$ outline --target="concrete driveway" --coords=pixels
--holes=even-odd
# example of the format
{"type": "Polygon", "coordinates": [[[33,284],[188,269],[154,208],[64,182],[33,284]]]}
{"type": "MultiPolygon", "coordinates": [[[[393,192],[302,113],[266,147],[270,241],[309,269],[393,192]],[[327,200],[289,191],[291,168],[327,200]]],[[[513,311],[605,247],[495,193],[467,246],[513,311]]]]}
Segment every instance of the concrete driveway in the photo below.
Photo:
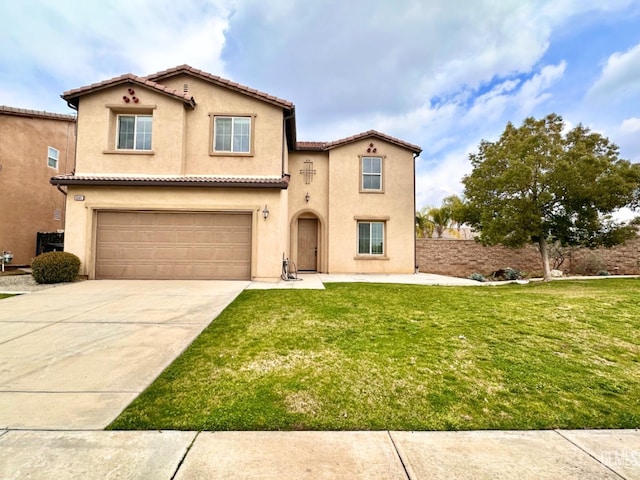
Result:
{"type": "Polygon", "coordinates": [[[0,312],[0,429],[53,429],[58,430],[103,429],[161,373],[249,283],[241,281],[114,281],[105,280],[80,282],[2,300],[0,312]]]}

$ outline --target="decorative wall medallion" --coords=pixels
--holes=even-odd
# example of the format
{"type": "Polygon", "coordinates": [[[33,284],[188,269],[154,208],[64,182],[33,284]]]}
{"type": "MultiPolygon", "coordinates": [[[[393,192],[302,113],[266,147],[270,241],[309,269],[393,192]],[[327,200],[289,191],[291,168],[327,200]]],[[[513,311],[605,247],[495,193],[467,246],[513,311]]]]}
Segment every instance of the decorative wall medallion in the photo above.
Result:
{"type": "Polygon", "coordinates": [[[304,161],[304,165],[300,172],[303,176],[304,180],[307,185],[311,183],[314,175],[316,174],[316,170],[313,167],[313,162],[308,159],[304,161]]]}

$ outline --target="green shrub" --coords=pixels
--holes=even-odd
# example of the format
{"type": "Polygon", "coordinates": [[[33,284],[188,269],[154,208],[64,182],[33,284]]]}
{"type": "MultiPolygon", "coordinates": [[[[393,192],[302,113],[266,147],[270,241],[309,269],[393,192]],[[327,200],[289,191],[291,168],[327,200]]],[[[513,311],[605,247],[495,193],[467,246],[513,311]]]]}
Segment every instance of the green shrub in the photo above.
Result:
{"type": "Polygon", "coordinates": [[[478,273],[474,273],[468,278],[475,281],[484,282],[486,281],[486,279],[482,274],[478,273]]]}
{"type": "Polygon", "coordinates": [[[77,256],[68,252],[48,252],[40,255],[33,260],[32,265],[33,278],[37,283],[46,284],[66,282],[70,282],[74,281],[78,274],[81,262],[77,256]]]}
{"type": "Polygon", "coordinates": [[[571,273],[579,275],[596,275],[600,271],[606,271],[606,263],[602,257],[598,252],[590,252],[583,257],[576,260],[574,265],[572,265],[572,271],[571,273]]]}
{"type": "Polygon", "coordinates": [[[507,267],[503,269],[497,270],[491,273],[490,277],[494,280],[504,281],[505,280],[517,280],[523,278],[523,273],[515,269],[507,267]]]}

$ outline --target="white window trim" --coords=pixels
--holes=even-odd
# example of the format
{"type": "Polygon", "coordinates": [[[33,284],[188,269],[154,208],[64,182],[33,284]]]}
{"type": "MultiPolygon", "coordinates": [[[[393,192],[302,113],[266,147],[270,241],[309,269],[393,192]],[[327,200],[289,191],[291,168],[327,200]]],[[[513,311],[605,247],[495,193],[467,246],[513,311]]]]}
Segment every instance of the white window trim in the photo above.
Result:
{"type": "Polygon", "coordinates": [[[47,158],[47,163],[48,167],[53,169],[58,170],[59,160],[59,150],[53,147],[49,146],[48,145],[47,158]],[[55,165],[51,165],[50,162],[52,159],[55,161],[55,165]],[[55,152],[55,156],[50,155],[53,152],[55,152]]]}
{"type": "MultiPolygon", "coordinates": [[[[209,147],[211,156],[254,156],[255,126],[255,120],[256,114],[220,113],[209,113],[211,118],[210,137],[209,147]],[[219,118],[232,118],[230,119],[240,118],[249,120],[249,151],[241,151],[237,152],[232,150],[215,150],[216,132],[216,119],[219,118]]],[[[231,145],[233,149],[233,131],[232,129],[231,137],[231,145]]],[[[233,120],[232,122],[232,127],[233,129],[233,120]]]]}
{"type": "Polygon", "coordinates": [[[115,149],[120,152],[123,151],[150,152],[153,150],[153,114],[122,113],[116,114],[116,126],[115,149]],[[134,117],[134,134],[133,132],[134,141],[133,148],[120,148],[118,145],[120,133],[120,117],[134,117]],[[150,148],[146,149],[142,148],[136,148],[136,143],[138,124],[138,117],[147,117],[151,118],[151,124],[152,128],[151,133],[151,143],[150,148]]]}
{"type": "Polygon", "coordinates": [[[356,221],[356,258],[360,258],[364,257],[369,258],[387,258],[386,251],[387,251],[386,238],[386,232],[387,228],[386,221],[377,219],[362,219],[356,221]],[[373,253],[372,251],[371,232],[373,224],[382,224],[382,253],[373,253]],[[364,253],[360,252],[360,225],[369,223],[369,252],[364,253]]]}
{"type": "Polygon", "coordinates": [[[385,160],[384,156],[378,155],[361,155],[360,158],[360,176],[359,180],[360,184],[360,193],[384,193],[384,168],[385,160]],[[372,158],[380,159],[380,173],[364,173],[364,160],[372,158]],[[365,176],[378,176],[380,179],[380,188],[365,188],[364,183],[365,176]]]}

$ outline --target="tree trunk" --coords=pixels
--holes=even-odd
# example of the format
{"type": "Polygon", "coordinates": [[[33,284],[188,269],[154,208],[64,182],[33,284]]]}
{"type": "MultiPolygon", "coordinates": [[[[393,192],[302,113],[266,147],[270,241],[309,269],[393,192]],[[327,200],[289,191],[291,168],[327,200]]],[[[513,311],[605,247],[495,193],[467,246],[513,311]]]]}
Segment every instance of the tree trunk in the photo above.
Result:
{"type": "Polygon", "coordinates": [[[552,279],[551,271],[549,263],[549,254],[546,240],[544,237],[540,237],[538,244],[539,249],[542,259],[543,266],[544,272],[544,281],[551,281],[552,279]]]}

